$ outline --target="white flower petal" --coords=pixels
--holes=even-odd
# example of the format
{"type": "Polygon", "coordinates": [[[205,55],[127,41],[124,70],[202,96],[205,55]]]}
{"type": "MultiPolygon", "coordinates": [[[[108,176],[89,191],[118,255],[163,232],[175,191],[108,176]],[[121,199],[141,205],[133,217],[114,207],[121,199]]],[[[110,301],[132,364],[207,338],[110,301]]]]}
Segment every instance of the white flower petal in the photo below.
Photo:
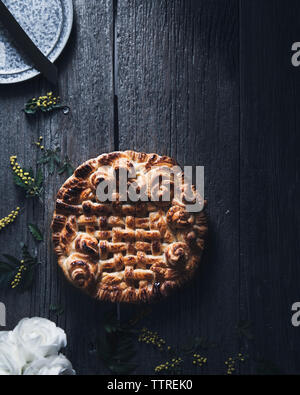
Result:
{"type": "Polygon", "coordinates": [[[29,364],[25,370],[23,375],[75,375],[75,371],[74,371],[70,362],[64,355],[61,354],[56,356],[52,356],[45,358],[38,359],[29,364]]]}
{"type": "Polygon", "coordinates": [[[31,362],[37,358],[48,357],[46,356],[56,355],[62,348],[66,347],[67,343],[66,334],[62,329],[57,327],[54,323],[46,319],[36,317],[34,318],[26,318],[22,320],[12,332],[14,340],[21,350],[24,355],[27,362],[31,362]]]}
{"type": "Polygon", "coordinates": [[[3,341],[7,341],[9,334],[9,332],[7,331],[1,331],[0,334],[0,342],[3,341]]]}
{"type": "Polygon", "coordinates": [[[25,360],[22,354],[17,346],[13,344],[8,341],[9,333],[5,335],[1,335],[0,346],[0,375],[22,375],[22,370],[25,364],[25,360]]]}

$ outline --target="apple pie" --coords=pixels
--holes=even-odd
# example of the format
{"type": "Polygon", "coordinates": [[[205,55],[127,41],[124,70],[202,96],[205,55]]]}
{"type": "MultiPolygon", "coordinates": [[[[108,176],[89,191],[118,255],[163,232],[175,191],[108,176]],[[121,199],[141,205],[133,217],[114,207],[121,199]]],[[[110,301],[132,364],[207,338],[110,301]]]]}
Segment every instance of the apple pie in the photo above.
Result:
{"type": "MultiPolygon", "coordinates": [[[[171,176],[167,182],[162,173],[176,166],[176,162],[168,157],[131,151],[103,154],[82,164],[62,186],[57,195],[56,206],[52,223],[53,241],[59,264],[68,280],[74,285],[95,298],[103,301],[137,303],[153,301],[168,294],[188,281],[193,275],[200,261],[204,247],[207,230],[207,220],[203,203],[200,211],[195,213],[188,211],[185,199],[178,199],[174,194],[174,180],[171,176]],[[150,199],[135,202],[132,198],[121,199],[119,194],[120,174],[121,170],[135,176],[126,178],[127,185],[135,188],[137,192],[143,190],[150,199]],[[97,193],[100,183],[109,181],[115,176],[114,199],[105,201],[97,193]],[[149,181],[151,174],[159,175],[159,184],[149,181]],[[169,189],[169,198],[162,199],[163,192],[169,189]],[[159,199],[151,199],[154,189],[159,199]]],[[[190,187],[196,198],[198,193],[195,187],[190,187]]],[[[185,185],[181,189],[184,193],[185,185]]]]}

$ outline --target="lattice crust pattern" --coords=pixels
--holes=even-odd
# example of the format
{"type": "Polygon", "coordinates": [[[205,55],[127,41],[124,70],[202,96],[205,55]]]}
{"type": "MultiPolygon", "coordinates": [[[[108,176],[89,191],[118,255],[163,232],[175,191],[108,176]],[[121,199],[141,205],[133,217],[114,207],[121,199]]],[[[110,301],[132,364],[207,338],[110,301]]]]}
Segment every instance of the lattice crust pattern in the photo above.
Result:
{"type": "MultiPolygon", "coordinates": [[[[181,200],[177,200],[171,195],[168,202],[121,202],[117,195],[116,201],[103,203],[98,200],[96,190],[101,180],[109,180],[111,174],[107,169],[111,168],[118,171],[121,167],[129,171],[134,168],[136,176],[130,182],[141,188],[145,187],[146,177],[150,172],[173,167],[176,163],[170,157],[127,151],[104,154],[81,165],[59,190],[52,225],[53,241],[59,264],[68,280],[77,287],[83,290],[93,297],[101,300],[132,303],[153,301],[162,296],[166,296],[174,289],[182,285],[192,277],[201,259],[207,227],[206,215],[204,210],[196,214],[187,212],[185,204],[181,200]]],[[[151,194],[151,186],[147,193],[151,194]]]]}

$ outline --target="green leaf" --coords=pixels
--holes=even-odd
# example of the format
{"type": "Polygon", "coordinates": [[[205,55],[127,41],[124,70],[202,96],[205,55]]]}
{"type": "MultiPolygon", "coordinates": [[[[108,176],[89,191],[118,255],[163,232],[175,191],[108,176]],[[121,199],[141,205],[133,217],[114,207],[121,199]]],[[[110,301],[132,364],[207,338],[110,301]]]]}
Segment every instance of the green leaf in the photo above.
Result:
{"type": "Polygon", "coordinates": [[[34,181],[27,184],[20,178],[17,174],[13,173],[13,179],[15,184],[20,187],[26,191],[26,197],[29,198],[35,197],[39,197],[42,191],[42,187],[41,186],[43,179],[43,177],[41,173],[37,172],[37,177],[34,177],[33,171],[31,167],[28,171],[25,168],[23,169],[24,173],[28,172],[30,177],[34,179],[34,181]]]}
{"type": "Polygon", "coordinates": [[[71,163],[68,157],[69,156],[66,156],[63,163],[62,167],[59,169],[58,174],[60,175],[64,173],[67,173],[68,177],[71,177],[73,174],[75,169],[73,165],[71,163]]]}
{"type": "Polygon", "coordinates": [[[35,272],[33,267],[29,267],[26,272],[24,272],[21,282],[19,286],[19,290],[22,292],[24,292],[30,289],[31,289],[32,285],[33,285],[35,272]]]}
{"type": "Polygon", "coordinates": [[[105,313],[103,326],[104,330],[104,335],[99,338],[97,342],[97,348],[99,357],[107,368],[114,374],[128,374],[134,371],[137,366],[132,359],[137,355],[133,341],[133,335],[129,329],[128,331],[126,326],[122,326],[118,320],[114,311],[106,314],[105,313]]]}
{"type": "Polygon", "coordinates": [[[114,365],[110,365],[109,368],[110,369],[112,373],[120,375],[127,375],[135,371],[138,366],[137,364],[133,363],[122,363],[124,364],[114,365]]]}
{"type": "Polygon", "coordinates": [[[28,171],[30,177],[33,178],[34,178],[34,174],[33,169],[31,166],[28,171]]]}
{"type": "Polygon", "coordinates": [[[209,341],[209,339],[205,337],[203,337],[191,336],[187,338],[187,342],[181,347],[181,351],[186,355],[195,353],[202,349],[203,350],[205,350],[218,347],[217,346],[217,344],[209,341]]]}
{"type": "Polygon", "coordinates": [[[49,162],[49,174],[52,175],[54,174],[55,169],[55,165],[54,158],[52,157],[49,162]]]}
{"type": "Polygon", "coordinates": [[[245,320],[241,320],[238,324],[236,328],[238,333],[239,337],[244,337],[248,340],[253,340],[254,338],[253,333],[252,335],[251,327],[252,325],[250,321],[245,320]]]}
{"type": "Polygon", "coordinates": [[[7,289],[11,284],[18,271],[20,263],[15,257],[8,255],[4,255],[4,257],[9,261],[7,262],[0,262],[0,287],[3,288],[7,289]],[[16,265],[18,261],[19,265],[16,265]]]}
{"type": "Polygon", "coordinates": [[[258,376],[259,375],[283,375],[283,373],[279,367],[273,362],[268,360],[262,359],[264,358],[258,358],[260,359],[256,360],[257,364],[257,368],[256,368],[258,376]]]}
{"type": "Polygon", "coordinates": [[[54,304],[50,305],[50,309],[49,307],[50,312],[57,314],[58,316],[63,314],[64,312],[64,308],[60,305],[52,305],[54,304]]]}
{"type": "Polygon", "coordinates": [[[24,183],[20,177],[15,174],[14,173],[13,179],[14,183],[18,186],[22,188],[26,188],[26,184],[24,183]]]}
{"type": "Polygon", "coordinates": [[[25,113],[30,115],[34,114],[39,111],[43,113],[47,113],[54,110],[63,107],[60,103],[60,98],[52,94],[51,95],[47,94],[39,97],[28,100],[24,107],[24,111],[25,113]]]}
{"type": "Polygon", "coordinates": [[[31,115],[36,113],[37,109],[36,101],[33,101],[32,99],[30,100],[25,104],[24,108],[24,112],[27,114],[31,115]]]}
{"type": "Polygon", "coordinates": [[[43,174],[41,169],[39,168],[38,167],[36,178],[36,185],[39,189],[42,186],[43,182],[43,174]]]}
{"type": "Polygon", "coordinates": [[[37,160],[37,164],[45,164],[49,162],[49,157],[45,155],[46,156],[42,157],[38,162],[37,160]]]}
{"type": "Polygon", "coordinates": [[[29,253],[28,248],[24,243],[21,243],[22,253],[22,260],[24,261],[23,265],[25,266],[26,270],[23,270],[22,273],[21,277],[20,282],[16,289],[20,292],[24,292],[30,289],[32,286],[34,282],[35,274],[35,268],[39,263],[36,256],[33,256],[29,253]]]}
{"type": "Polygon", "coordinates": [[[29,253],[27,245],[21,243],[22,253],[22,260],[24,260],[26,265],[30,266],[34,266],[38,264],[38,261],[36,256],[34,257],[29,253]]]}
{"type": "Polygon", "coordinates": [[[32,115],[36,113],[37,110],[36,109],[26,108],[24,110],[26,114],[32,115]]]}
{"type": "Polygon", "coordinates": [[[11,272],[13,270],[14,270],[16,269],[7,263],[0,262],[0,273],[4,273],[11,272]]]}
{"type": "Polygon", "coordinates": [[[33,224],[29,223],[28,226],[31,233],[35,239],[35,240],[40,242],[44,240],[43,236],[41,232],[37,226],[33,224]]]}
{"type": "Polygon", "coordinates": [[[0,272],[0,286],[2,289],[6,289],[10,287],[11,283],[12,282],[14,278],[17,273],[16,269],[15,271],[0,272]]]}
{"type": "Polygon", "coordinates": [[[21,263],[19,259],[18,259],[13,256],[7,254],[3,254],[4,257],[12,264],[11,267],[19,267],[21,263]]]}
{"type": "Polygon", "coordinates": [[[54,154],[53,157],[54,160],[57,165],[60,165],[61,163],[60,158],[56,155],[58,154],[54,154]]]}
{"type": "Polygon", "coordinates": [[[54,150],[48,149],[44,154],[40,160],[39,159],[38,164],[47,164],[49,168],[49,174],[52,175],[54,174],[55,169],[56,165],[58,168],[61,164],[61,161],[59,156],[58,155],[59,151],[60,153],[60,148],[58,147],[54,150]]]}

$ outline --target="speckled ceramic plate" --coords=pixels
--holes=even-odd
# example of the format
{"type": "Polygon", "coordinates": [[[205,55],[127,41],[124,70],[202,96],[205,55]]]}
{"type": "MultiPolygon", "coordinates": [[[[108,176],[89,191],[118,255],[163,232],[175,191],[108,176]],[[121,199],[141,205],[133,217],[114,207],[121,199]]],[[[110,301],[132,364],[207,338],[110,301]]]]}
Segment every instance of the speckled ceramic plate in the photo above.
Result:
{"type": "MultiPolygon", "coordinates": [[[[43,53],[53,62],[58,58],[66,44],[70,35],[73,21],[73,7],[72,0],[2,0],[6,5],[26,32],[43,53]]],[[[17,83],[34,77],[40,73],[33,68],[31,63],[27,56],[14,45],[9,34],[0,23],[0,84],[17,83]]]]}

